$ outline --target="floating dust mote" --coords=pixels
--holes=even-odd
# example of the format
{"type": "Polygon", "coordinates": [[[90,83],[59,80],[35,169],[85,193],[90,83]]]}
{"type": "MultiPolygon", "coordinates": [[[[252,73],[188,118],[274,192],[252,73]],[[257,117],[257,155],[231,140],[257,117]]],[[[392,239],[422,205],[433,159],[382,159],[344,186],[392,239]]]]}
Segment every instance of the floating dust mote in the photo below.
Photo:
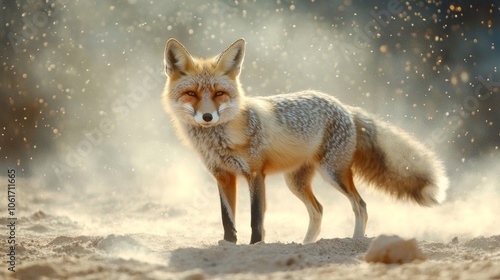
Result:
{"type": "Polygon", "coordinates": [[[415,239],[405,240],[397,236],[391,236],[381,235],[373,240],[365,256],[365,261],[370,262],[378,262],[388,264],[400,264],[412,262],[415,260],[426,260],[425,256],[418,247],[415,239]]]}

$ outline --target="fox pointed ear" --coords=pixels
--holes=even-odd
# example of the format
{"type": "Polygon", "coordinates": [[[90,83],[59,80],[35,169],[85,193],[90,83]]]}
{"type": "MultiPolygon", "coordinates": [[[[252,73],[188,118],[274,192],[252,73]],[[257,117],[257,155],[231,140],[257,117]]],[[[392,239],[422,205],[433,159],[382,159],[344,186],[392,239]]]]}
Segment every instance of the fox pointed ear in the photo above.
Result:
{"type": "Polygon", "coordinates": [[[224,73],[233,77],[235,77],[239,75],[244,57],[245,47],[245,39],[239,39],[230,45],[227,49],[217,56],[216,61],[217,65],[217,69],[224,73]]]}
{"type": "Polygon", "coordinates": [[[188,69],[192,68],[194,64],[193,59],[189,53],[183,45],[174,38],[168,40],[165,47],[164,56],[164,60],[165,72],[167,76],[172,77],[176,75],[184,75],[188,69]]]}

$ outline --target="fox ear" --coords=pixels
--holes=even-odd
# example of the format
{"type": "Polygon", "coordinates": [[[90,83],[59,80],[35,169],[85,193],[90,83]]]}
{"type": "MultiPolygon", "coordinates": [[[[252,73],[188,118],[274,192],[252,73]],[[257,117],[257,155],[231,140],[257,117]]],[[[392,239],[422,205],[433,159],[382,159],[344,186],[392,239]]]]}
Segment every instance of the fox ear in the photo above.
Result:
{"type": "Polygon", "coordinates": [[[230,45],[227,49],[217,56],[216,61],[217,65],[217,69],[224,73],[233,77],[235,77],[239,75],[244,57],[245,47],[245,39],[239,39],[230,45]]]}
{"type": "Polygon", "coordinates": [[[168,40],[165,47],[164,56],[164,60],[165,72],[167,76],[172,77],[176,75],[184,75],[189,68],[193,67],[194,63],[192,57],[183,45],[174,38],[168,40]]]}

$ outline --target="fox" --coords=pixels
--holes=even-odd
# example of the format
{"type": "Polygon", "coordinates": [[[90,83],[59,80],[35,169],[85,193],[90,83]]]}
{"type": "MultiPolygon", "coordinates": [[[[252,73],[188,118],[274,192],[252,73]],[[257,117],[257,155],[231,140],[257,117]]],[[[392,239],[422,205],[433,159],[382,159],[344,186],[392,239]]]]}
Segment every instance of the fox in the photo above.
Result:
{"type": "Polygon", "coordinates": [[[266,192],[265,179],[268,174],[283,173],[286,184],[291,192],[305,205],[309,216],[309,224],[303,243],[314,243],[321,230],[323,207],[314,194],[310,183],[317,171],[324,180],[348,198],[354,214],[354,238],[364,238],[368,217],[366,204],[356,189],[354,181],[365,183],[399,200],[412,201],[423,206],[431,206],[441,203],[445,198],[448,181],[443,164],[433,152],[407,132],[382,120],[360,108],[343,104],[332,95],[312,90],[269,96],[246,96],[239,79],[245,54],[245,39],[238,39],[215,57],[205,59],[193,57],[179,41],[173,38],[167,41],[164,51],[164,69],[167,79],[162,95],[162,103],[172,122],[179,139],[198,153],[207,170],[213,175],[219,192],[224,241],[237,243],[235,218],[238,177],[243,177],[248,183],[250,198],[251,237],[250,244],[265,242],[264,216],[266,209],[266,192]]]}

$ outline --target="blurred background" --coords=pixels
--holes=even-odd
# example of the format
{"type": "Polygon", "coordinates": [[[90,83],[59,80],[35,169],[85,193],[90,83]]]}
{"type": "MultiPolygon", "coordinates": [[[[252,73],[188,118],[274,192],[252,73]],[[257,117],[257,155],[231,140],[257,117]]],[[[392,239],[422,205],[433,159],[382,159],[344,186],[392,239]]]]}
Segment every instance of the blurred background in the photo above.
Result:
{"type": "Polygon", "coordinates": [[[237,39],[243,37],[248,42],[241,80],[247,95],[269,95],[311,89],[327,92],[347,104],[361,107],[406,130],[435,150],[443,160],[451,180],[450,199],[466,196],[489,182],[497,189],[500,137],[500,74],[498,70],[500,59],[500,9],[497,1],[429,1],[283,0],[265,1],[243,0],[193,1],[159,0],[95,1],[31,0],[27,1],[3,1],[0,10],[0,170],[16,168],[18,176],[31,180],[34,193],[59,192],[78,198],[86,194],[101,197],[104,191],[111,195],[127,194],[175,199],[189,198],[191,190],[210,189],[215,198],[213,207],[218,208],[215,184],[193,152],[182,146],[173,133],[169,118],[161,107],[160,97],[166,78],[163,71],[163,49],[168,38],[178,38],[194,56],[208,57],[216,55],[237,39]]]}

